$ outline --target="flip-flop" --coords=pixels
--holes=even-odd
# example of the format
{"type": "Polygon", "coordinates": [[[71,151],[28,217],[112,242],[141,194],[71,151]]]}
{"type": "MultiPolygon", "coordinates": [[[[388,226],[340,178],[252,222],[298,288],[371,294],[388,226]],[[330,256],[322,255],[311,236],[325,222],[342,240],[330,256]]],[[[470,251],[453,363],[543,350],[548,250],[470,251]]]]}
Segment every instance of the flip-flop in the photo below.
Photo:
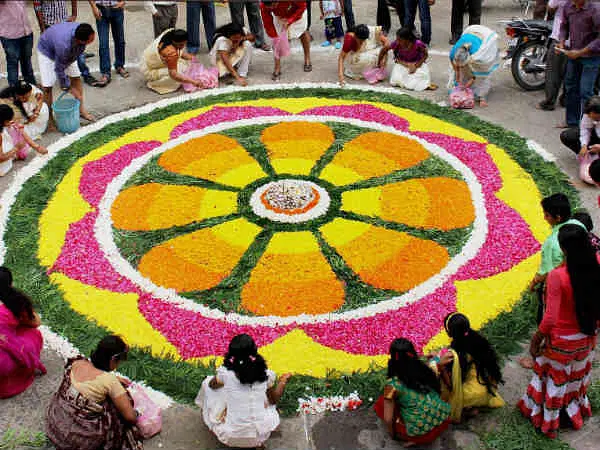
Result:
{"type": "Polygon", "coordinates": [[[119,67],[121,68],[116,69],[116,73],[120,75],[120,76],[124,78],[128,78],[130,75],[128,71],[123,67],[119,67]]]}
{"type": "Polygon", "coordinates": [[[273,72],[271,77],[272,81],[278,81],[280,80],[281,72],[273,72]]]}
{"type": "Polygon", "coordinates": [[[311,72],[312,70],[312,64],[304,64],[304,72],[311,72]]]}

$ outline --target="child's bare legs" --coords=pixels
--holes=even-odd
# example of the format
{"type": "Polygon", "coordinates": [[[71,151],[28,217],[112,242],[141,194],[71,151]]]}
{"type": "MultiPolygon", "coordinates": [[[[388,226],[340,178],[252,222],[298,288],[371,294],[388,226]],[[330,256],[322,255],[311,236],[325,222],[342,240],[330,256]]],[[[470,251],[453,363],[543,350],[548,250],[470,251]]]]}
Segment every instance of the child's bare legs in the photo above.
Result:
{"type": "Polygon", "coordinates": [[[304,56],[304,72],[308,72],[312,71],[312,66],[310,56],[310,34],[306,31],[300,36],[300,40],[303,48],[304,56]]]}
{"type": "Polygon", "coordinates": [[[281,73],[281,60],[277,58],[274,58],[274,68],[272,76],[272,80],[274,81],[278,81],[281,73]]]}

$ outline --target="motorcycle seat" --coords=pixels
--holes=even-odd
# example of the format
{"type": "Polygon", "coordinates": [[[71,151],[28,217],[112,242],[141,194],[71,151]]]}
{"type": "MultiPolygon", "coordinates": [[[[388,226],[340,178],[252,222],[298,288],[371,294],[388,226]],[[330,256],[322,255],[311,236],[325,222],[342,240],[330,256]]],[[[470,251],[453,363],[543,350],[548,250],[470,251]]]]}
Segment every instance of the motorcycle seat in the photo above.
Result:
{"type": "Polygon", "coordinates": [[[553,26],[553,22],[551,21],[539,20],[532,19],[528,20],[525,20],[524,23],[531,27],[545,30],[552,31],[553,26]]]}

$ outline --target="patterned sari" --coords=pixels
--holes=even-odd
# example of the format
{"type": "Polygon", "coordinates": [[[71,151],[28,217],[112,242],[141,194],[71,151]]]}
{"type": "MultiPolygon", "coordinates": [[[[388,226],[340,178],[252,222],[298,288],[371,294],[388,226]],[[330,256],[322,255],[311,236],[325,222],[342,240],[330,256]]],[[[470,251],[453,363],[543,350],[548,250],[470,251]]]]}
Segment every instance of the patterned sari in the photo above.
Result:
{"type": "Polygon", "coordinates": [[[48,408],[46,431],[48,437],[58,450],[143,450],[143,444],[135,427],[128,424],[123,421],[112,401],[108,398],[101,404],[91,401],[78,392],[71,384],[71,367],[73,362],[82,358],[68,360],[64,377],[58,392],[54,396],[48,408]]]}

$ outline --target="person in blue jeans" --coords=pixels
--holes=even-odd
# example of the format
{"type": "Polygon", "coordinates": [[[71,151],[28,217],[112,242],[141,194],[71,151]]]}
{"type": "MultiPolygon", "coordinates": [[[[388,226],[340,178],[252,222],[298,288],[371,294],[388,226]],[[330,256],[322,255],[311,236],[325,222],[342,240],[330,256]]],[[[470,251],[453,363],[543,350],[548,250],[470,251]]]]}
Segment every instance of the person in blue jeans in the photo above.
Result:
{"type": "Polygon", "coordinates": [[[187,47],[187,52],[191,54],[195,54],[199,52],[200,46],[200,13],[202,13],[202,18],[204,26],[207,47],[209,51],[213,44],[216,22],[214,2],[205,0],[188,0],[186,3],[186,20],[188,36],[187,47]]]}
{"type": "Polygon", "coordinates": [[[405,10],[403,26],[411,29],[415,29],[415,23],[417,8],[418,8],[421,27],[420,40],[429,47],[430,46],[432,31],[430,7],[435,3],[435,0],[404,0],[405,10]]]}
{"type": "Polygon", "coordinates": [[[109,27],[112,32],[114,45],[115,57],[115,71],[124,78],[130,77],[128,71],[124,68],[125,60],[124,12],[125,1],[105,0],[89,0],[96,22],[99,41],[100,69],[101,74],[100,83],[108,83],[111,79],[111,62],[109,42],[109,27]]]}
{"type": "Polygon", "coordinates": [[[6,64],[9,86],[16,86],[18,82],[19,72],[19,65],[24,79],[30,84],[37,84],[35,79],[31,61],[33,44],[33,32],[27,16],[26,5],[24,0],[17,0],[0,2],[0,40],[6,56],[6,64]]]}
{"type": "Polygon", "coordinates": [[[559,36],[559,44],[555,46],[555,51],[564,53],[568,59],[565,77],[566,105],[566,127],[577,127],[582,117],[583,105],[593,96],[595,83],[600,67],[600,36],[598,32],[600,28],[600,4],[589,0],[574,0],[567,2],[562,12],[562,20],[559,36]],[[569,41],[569,50],[564,46],[568,37],[569,41]]]}

